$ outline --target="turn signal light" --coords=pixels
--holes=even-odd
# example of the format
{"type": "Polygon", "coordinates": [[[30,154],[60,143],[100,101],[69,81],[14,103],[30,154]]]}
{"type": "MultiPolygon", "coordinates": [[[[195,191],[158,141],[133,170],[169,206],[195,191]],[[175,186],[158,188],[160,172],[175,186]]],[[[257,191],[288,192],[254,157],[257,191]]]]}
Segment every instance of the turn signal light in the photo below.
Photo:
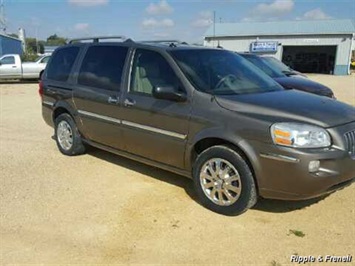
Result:
{"type": "Polygon", "coordinates": [[[290,139],[286,139],[277,137],[273,140],[278,144],[288,145],[292,145],[292,141],[290,139]]]}
{"type": "Polygon", "coordinates": [[[291,133],[290,132],[278,129],[274,129],[273,133],[274,137],[274,141],[276,144],[285,145],[292,145],[291,137],[291,133]]]}

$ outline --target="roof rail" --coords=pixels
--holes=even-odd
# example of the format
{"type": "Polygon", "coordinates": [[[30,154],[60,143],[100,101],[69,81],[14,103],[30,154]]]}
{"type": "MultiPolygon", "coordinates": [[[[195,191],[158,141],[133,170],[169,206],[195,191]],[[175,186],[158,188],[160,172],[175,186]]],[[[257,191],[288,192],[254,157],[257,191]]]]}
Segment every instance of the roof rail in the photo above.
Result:
{"type": "Polygon", "coordinates": [[[157,43],[178,43],[178,44],[182,43],[181,41],[177,40],[145,40],[143,41],[138,41],[141,43],[154,43],[152,44],[157,43]]]}
{"type": "Polygon", "coordinates": [[[176,43],[180,43],[180,41],[178,40],[173,40],[165,39],[167,40],[161,39],[163,40],[148,40],[140,41],[138,42],[145,43],[170,43],[174,42],[176,43]]]}
{"type": "Polygon", "coordinates": [[[98,43],[100,39],[101,40],[114,39],[126,40],[126,37],[124,36],[98,36],[94,37],[87,37],[72,39],[69,41],[69,45],[70,44],[77,42],[86,41],[90,41],[90,40],[94,43],[98,43]]]}

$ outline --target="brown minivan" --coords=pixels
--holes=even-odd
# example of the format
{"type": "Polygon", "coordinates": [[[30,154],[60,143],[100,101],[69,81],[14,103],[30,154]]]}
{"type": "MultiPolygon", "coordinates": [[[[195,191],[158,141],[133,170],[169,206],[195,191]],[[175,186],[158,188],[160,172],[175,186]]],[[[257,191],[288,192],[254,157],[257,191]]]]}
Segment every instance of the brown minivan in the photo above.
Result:
{"type": "Polygon", "coordinates": [[[126,40],[119,42],[103,42],[97,37],[91,42],[74,41],[56,50],[50,60],[40,83],[43,119],[53,127],[58,148],[63,154],[71,156],[84,153],[87,145],[92,146],[192,178],[199,198],[202,204],[213,211],[228,215],[238,215],[254,205],[259,197],[289,200],[307,199],[331,192],[351,183],[355,177],[355,108],[332,99],[294,90],[286,90],[248,61],[230,51],[188,45],[175,42],[167,43],[143,43],[126,40]]]}

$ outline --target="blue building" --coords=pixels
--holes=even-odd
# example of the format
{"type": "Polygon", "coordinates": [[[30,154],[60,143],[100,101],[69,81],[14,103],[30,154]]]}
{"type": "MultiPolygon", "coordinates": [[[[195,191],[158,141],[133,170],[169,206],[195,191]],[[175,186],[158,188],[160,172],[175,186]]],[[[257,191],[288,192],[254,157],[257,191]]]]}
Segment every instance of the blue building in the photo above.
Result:
{"type": "Polygon", "coordinates": [[[19,39],[0,33],[0,56],[7,54],[20,54],[20,56],[23,52],[22,47],[22,43],[19,39]]]}
{"type": "Polygon", "coordinates": [[[206,46],[215,46],[219,45],[226,49],[238,52],[246,52],[262,54],[268,54],[282,61],[294,69],[306,73],[319,73],[339,75],[346,75],[350,73],[351,50],[355,48],[355,28],[354,21],[349,19],[336,20],[335,18],[328,20],[304,21],[303,20],[285,21],[249,22],[231,23],[217,23],[214,28],[213,24],[206,32],[204,42],[206,46]]]}

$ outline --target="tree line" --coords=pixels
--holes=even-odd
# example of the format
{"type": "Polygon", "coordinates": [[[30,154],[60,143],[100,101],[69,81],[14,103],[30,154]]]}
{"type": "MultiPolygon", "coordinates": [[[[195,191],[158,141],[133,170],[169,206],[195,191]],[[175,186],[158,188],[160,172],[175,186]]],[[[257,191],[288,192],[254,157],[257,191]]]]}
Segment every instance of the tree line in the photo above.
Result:
{"type": "MultiPolygon", "coordinates": [[[[37,42],[36,38],[31,38],[33,37],[26,38],[26,51],[23,52],[26,54],[36,54],[38,53],[43,54],[44,52],[44,46],[58,46],[66,44],[67,40],[66,38],[58,36],[57,34],[54,34],[50,36],[44,41],[45,40],[38,40],[37,42]]],[[[8,35],[13,37],[18,38],[18,34],[9,34],[11,35],[8,35]]]]}

